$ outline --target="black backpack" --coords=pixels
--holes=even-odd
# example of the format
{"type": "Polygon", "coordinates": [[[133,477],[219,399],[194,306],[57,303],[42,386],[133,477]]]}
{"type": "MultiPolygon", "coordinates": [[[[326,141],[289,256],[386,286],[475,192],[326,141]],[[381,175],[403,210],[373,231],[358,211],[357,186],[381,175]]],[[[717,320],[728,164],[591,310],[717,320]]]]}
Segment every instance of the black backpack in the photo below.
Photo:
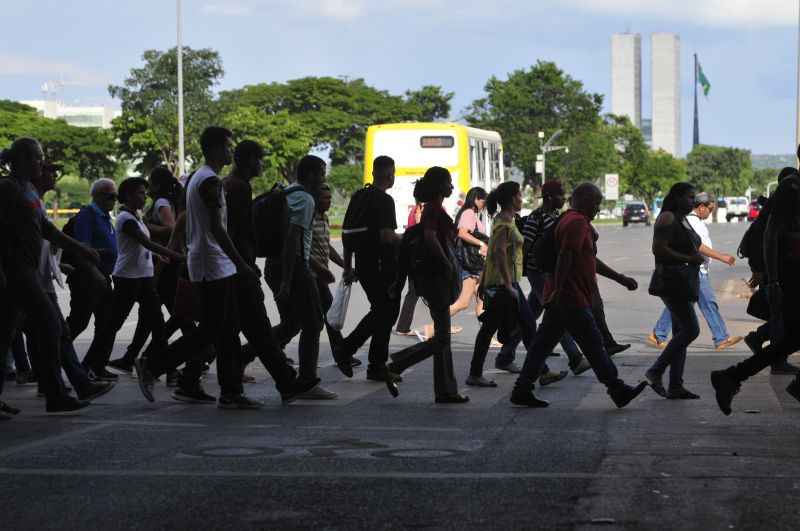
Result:
{"type": "Polygon", "coordinates": [[[275,184],[272,189],[256,197],[253,201],[252,209],[253,227],[255,238],[256,256],[276,260],[280,258],[288,229],[288,206],[285,189],[279,184],[275,184]]]}
{"type": "Polygon", "coordinates": [[[750,259],[754,257],[760,256],[763,251],[763,237],[766,224],[766,221],[760,217],[752,222],[744,234],[737,250],[737,255],[741,258],[746,258],[750,259]]]}
{"type": "Polygon", "coordinates": [[[556,229],[562,219],[564,214],[559,216],[558,220],[545,230],[541,234],[533,244],[533,258],[538,269],[543,272],[547,273],[554,274],[556,267],[559,251],[558,243],[555,235],[556,229]]]}
{"type": "Polygon", "coordinates": [[[375,245],[377,236],[369,227],[369,216],[372,205],[372,193],[374,190],[371,185],[368,185],[357,191],[352,195],[343,220],[342,229],[342,240],[343,246],[355,252],[368,248],[375,245]]]}

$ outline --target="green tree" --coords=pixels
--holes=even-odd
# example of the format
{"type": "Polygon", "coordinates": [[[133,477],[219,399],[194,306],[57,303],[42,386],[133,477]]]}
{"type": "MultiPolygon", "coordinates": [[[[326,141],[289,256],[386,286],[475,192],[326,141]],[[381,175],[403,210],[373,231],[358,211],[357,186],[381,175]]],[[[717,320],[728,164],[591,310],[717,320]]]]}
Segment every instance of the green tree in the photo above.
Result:
{"type": "Polygon", "coordinates": [[[688,178],[685,161],[676,158],[661,149],[657,151],[646,151],[643,163],[636,173],[632,175],[627,183],[627,192],[645,201],[648,205],[652,205],[655,198],[666,193],[673,184],[689,180],[688,178]]]}
{"type": "Polygon", "coordinates": [[[362,164],[342,164],[332,166],[327,177],[328,184],[342,197],[349,198],[352,193],[363,186],[363,178],[364,168],[362,164]]]}
{"type": "MultiPolygon", "coordinates": [[[[540,153],[542,141],[538,137],[538,131],[544,131],[546,138],[558,130],[565,131],[558,143],[570,146],[570,153],[577,149],[572,165],[575,171],[585,171],[575,160],[590,149],[578,147],[575,137],[586,134],[584,129],[597,127],[603,99],[601,95],[587,92],[580,81],[574,79],[551,62],[540,61],[528,70],[517,70],[509,74],[507,80],[491,77],[484,87],[486,95],[474,101],[465,111],[465,118],[470,125],[498,131],[502,135],[505,149],[514,165],[521,170],[529,182],[534,177],[536,155],[540,153]]],[[[547,160],[547,174],[561,176],[565,174],[565,153],[552,154],[547,160]]]]}
{"type": "Polygon", "coordinates": [[[434,85],[427,85],[417,90],[409,90],[405,92],[405,100],[407,105],[411,107],[410,112],[415,120],[426,122],[440,120],[444,120],[449,117],[451,109],[451,101],[455,94],[452,92],[444,92],[442,87],[434,85]]]}
{"type": "Polygon", "coordinates": [[[698,145],[687,155],[687,168],[689,180],[699,189],[716,194],[717,196],[732,195],[743,195],[753,179],[753,174],[750,151],[736,148],[704,145],[698,145]]]}
{"type": "MultiPolygon", "coordinates": [[[[113,121],[113,132],[118,141],[121,156],[130,161],[138,161],[137,169],[144,174],[159,164],[166,163],[174,172],[178,169],[177,70],[177,50],[173,48],[167,51],[147,50],[142,55],[144,66],[132,69],[122,85],[112,85],[108,87],[109,94],[121,101],[122,115],[113,121]]],[[[213,123],[215,115],[212,90],[224,74],[221,58],[216,51],[209,49],[197,49],[183,48],[184,119],[187,157],[192,164],[201,160],[200,148],[196,140],[204,128],[213,123]]]]}
{"type": "Polygon", "coordinates": [[[767,184],[777,181],[780,168],[762,168],[758,169],[754,169],[751,185],[756,194],[766,195],[767,184]]]}
{"type": "Polygon", "coordinates": [[[236,141],[250,139],[259,142],[265,150],[264,175],[256,180],[253,184],[256,192],[263,191],[282,179],[286,180],[290,179],[298,160],[308,153],[312,145],[312,137],[307,128],[286,111],[282,111],[275,114],[267,114],[253,106],[242,106],[226,114],[221,122],[233,131],[236,141]]]}

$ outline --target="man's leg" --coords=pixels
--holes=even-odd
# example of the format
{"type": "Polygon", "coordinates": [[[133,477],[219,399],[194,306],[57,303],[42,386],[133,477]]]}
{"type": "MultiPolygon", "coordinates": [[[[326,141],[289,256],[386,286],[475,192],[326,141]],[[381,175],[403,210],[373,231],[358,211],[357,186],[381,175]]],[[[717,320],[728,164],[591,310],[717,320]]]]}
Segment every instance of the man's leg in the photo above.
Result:
{"type": "Polygon", "coordinates": [[[601,331],[596,322],[591,308],[580,308],[572,309],[562,308],[560,312],[562,321],[582,351],[589,361],[598,379],[602,383],[610,390],[615,389],[624,384],[619,378],[617,368],[606,352],[601,331]]]}
{"type": "MultiPolygon", "coordinates": [[[[67,277],[67,281],[70,291],[70,311],[66,321],[74,337],[79,336],[88,326],[91,316],[103,295],[99,291],[99,287],[92,284],[90,277],[87,273],[81,270],[76,270],[67,277]]],[[[110,286],[105,288],[110,290],[110,286]]]]}
{"type": "Polygon", "coordinates": [[[451,319],[449,306],[440,308],[431,308],[431,315],[434,325],[434,335],[431,339],[430,348],[433,354],[434,370],[434,390],[436,398],[454,396],[458,394],[458,386],[455,378],[451,347],[451,319]]]}
{"type": "Polygon", "coordinates": [[[564,333],[565,329],[558,311],[553,308],[549,308],[545,310],[543,319],[528,349],[522,370],[515,384],[514,394],[526,394],[532,391],[534,383],[541,373],[547,357],[558,343],[564,333]]]}
{"type": "Polygon", "coordinates": [[[134,360],[138,357],[145,345],[150,334],[150,330],[146,325],[147,319],[144,308],[141,304],[138,311],[138,319],[133,337],[131,342],[127,348],[125,354],[122,359],[128,364],[132,364],[134,360]]]}
{"type": "Polygon", "coordinates": [[[399,316],[397,321],[396,328],[398,332],[410,332],[416,306],[419,298],[414,289],[413,283],[409,278],[408,285],[408,290],[404,298],[399,316]]]}
{"type": "Polygon", "coordinates": [[[366,285],[362,282],[371,304],[371,313],[374,309],[373,331],[370,344],[368,372],[380,374],[384,371],[387,362],[391,331],[399,311],[399,299],[390,299],[388,292],[392,279],[386,278],[385,274],[380,273],[370,279],[366,285]]]}
{"type": "Polygon", "coordinates": [[[239,338],[239,326],[238,305],[236,301],[236,294],[235,275],[219,280],[199,283],[203,311],[200,323],[200,334],[208,342],[214,345],[216,351],[218,380],[221,391],[221,397],[235,397],[243,394],[241,358],[241,346],[239,338]]]}
{"type": "Polygon", "coordinates": [[[85,355],[83,361],[84,366],[96,372],[103,372],[109,360],[117,334],[130,314],[134,304],[139,298],[139,293],[141,288],[140,279],[115,278],[114,282],[113,301],[110,316],[99,331],[96,327],[96,334],[89,349],[85,355]]]}
{"type": "Polygon", "coordinates": [[[607,347],[617,344],[607,324],[604,308],[604,304],[601,296],[599,290],[595,290],[592,299],[592,305],[591,309],[596,325],[600,331],[603,339],[604,345],[607,347]]]}
{"type": "Polygon", "coordinates": [[[344,339],[342,346],[342,357],[352,357],[355,353],[381,326],[379,322],[381,310],[380,305],[382,301],[377,296],[378,286],[380,282],[377,262],[368,264],[356,260],[356,274],[370,304],[369,310],[352,331],[344,339]]]}
{"type": "Polygon", "coordinates": [[[719,308],[708,274],[700,274],[699,281],[700,290],[699,295],[698,305],[711,331],[713,340],[715,347],[719,345],[730,337],[724,321],[720,313],[719,308]]]}

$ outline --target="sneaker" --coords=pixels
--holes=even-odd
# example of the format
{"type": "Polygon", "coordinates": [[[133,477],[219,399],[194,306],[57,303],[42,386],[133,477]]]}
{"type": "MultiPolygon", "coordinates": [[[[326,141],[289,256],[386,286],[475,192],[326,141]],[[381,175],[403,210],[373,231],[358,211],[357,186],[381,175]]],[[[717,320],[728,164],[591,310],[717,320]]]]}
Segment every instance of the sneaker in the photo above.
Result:
{"type": "Polygon", "coordinates": [[[135,365],[124,358],[120,358],[115,360],[110,361],[107,365],[112,368],[128,374],[132,374],[135,365]]]}
{"type": "Polygon", "coordinates": [[[692,400],[698,399],[701,397],[696,394],[689,391],[683,387],[674,389],[670,389],[667,393],[667,399],[692,400]]]}
{"type": "Polygon", "coordinates": [[[534,408],[543,408],[549,406],[549,402],[537,398],[532,391],[525,392],[514,390],[510,396],[510,400],[513,405],[534,408]]]}
{"type": "Polygon", "coordinates": [[[68,395],[63,395],[53,401],[48,401],[46,405],[46,413],[59,413],[76,411],[84,408],[88,406],[89,402],[80,400],[68,395]]]}
{"type": "Polygon", "coordinates": [[[710,376],[712,385],[715,390],[715,395],[718,406],[725,415],[731,415],[731,405],[733,397],[737,394],[740,388],[740,384],[726,372],[721,371],[712,371],[710,376]]]}
{"type": "Polygon", "coordinates": [[[315,388],[319,383],[321,379],[317,378],[308,380],[301,378],[297,378],[292,383],[287,390],[281,391],[281,396],[283,403],[291,403],[299,396],[315,388]]]}
{"type": "Polygon", "coordinates": [[[35,384],[39,381],[35,374],[31,371],[21,371],[16,374],[15,380],[18,386],[30,385],[35,384]]]}
{"type": "Polygon", "coordinates": [[[651,388],[660,396],[666,398],[669,396],[663,384],[661,376],[656,374],[653,372],[648,370],[645,374],[645,378],[648,382],[651,388]]]}
{"type": "Polygon", "coordinates": [[[715,351],[721,351],[732,347],[742,341],[744,339],[740,336],[733,336],[728,338],[720,343],[715,347],[715,351]]]}
{"type": "Polygon", "coordinates": [[[521,369],[512,361],[512,362],[506,365],[495,365],[496,369],[508,372],[513,374],[517,374],[521,373],[521,369]]]}
{"type": "Polygon", "coordinates": [[[114,388],[115,384],[112,382],[94,382],[89,384],[86,388],[77,393],[79,399],[91,402],[92,401],[108,393],[114,388]]]}
{"type": "Polygon", "coordinates": [[[309,400],[334,400],[338,398],[338,396],[336,393],[328,391],[319,385],[315,385],[312,389],[303,393],[297,395],[296,399],[309,400]]]}
{"type": "Polygon", "coordinates": [[[773,375],[795,375],[800,373],[800,367],[793,365],[786,360],[782,362],[778,362],[771,365],[770,373],[773,375]]]}
{"type": "Polygon", "coordinates": [[[623,408],[629,404],[634,399],[641,394],[648,385],[648,382],[641,382],[634,387],[624,384],[614,389],[609,390],[609,394],[612,400],[618,408],[623,408]]]}
{"type": "Polygon", "coordinates": [[[21,410],[10,405],[4,402],[0,401],[0,413],[5,414],[12,416],[19,414],[21,410]]]}
{"type": "Polygon", "coordinates": [[[436,396],[435,399],[435,403],[440,404],[461,404],[466,403],[470,400],[468,396],[464,396],[457,393],[457,394],[436,396]]]}
{"type": "Polygon", "coordinates": [[[141,357],[136,359],[134,363],[137,376],[137,382],[140,390],[144,397],[150,402],[154,402],[153,388],[154,386],[154,378],[151,372],[147,369],[146,365],[147,361],[146,358],[141,357]]]}
{"type": "Polygon", "coordinates": [[[542,374],[541,374],[538,381],[541,386],[544,386],[552,384],[564,379],[568,375],[568,371],[552,372],[554,371],[548,371],[542,374]]]}
{"type": "Polygon", "coordinates": [[[396,335],[403,336],[412,337],[416,335],[416,331],[412,330],[402,331],[396,328],[395,333],[396,335]]]}
{"type": "Polygon", "coordinates": [[[659,349],[664,349],[669,342],[661,340],[654,334],[656,333],[652,332],[647,336],[646,341],[647,343],[652,346],[659,349]]]}
{"type": "Polygon", "coordinates": [[[488,380],[482,376],[469,376],[465,382],[467,386],[478,387],[490,388],[497,387],[497,383],[492,380],[488,380]]]}
{"type": "Polygon", "coordinates": [[[789,394],[797,400],[800,401],[800,383],[796,377],[787,387],[786,390],[789,394]]]}
{"type": "Polygon", "coordinates": [[[763,343],[754,332],[750,332],[745,336],[744,341],[748,347],[754,355],[759,355],[762,350],[763,343]]]}
{"type": "Polygon", "coordinates": [[[220,396],[217,405],[219,409],[227,409],[250,410],[261,409],[265,406],[263,403],[249,398],[243,394],[238,395],[226,396],[224,395],[220,396]]]}
{"type": "Polygon", "coordinates": [[[631,347],[631,344],[620,344],[617,343],[606,346],[606,351],[609,357],[610,357],[627,350],[631,347]]]}
{"type": "Polygon", "coordinates": [[[577,376],[591,369],[591,365],[585,357],[583,357],[577,366],[571,369],[574,375],[577,376]]]}
{"type": "Polygon", "coordinates": [[[88,374],[89,378],[95,381],[105,381],[118,382],[118,375],[112,373],[107,370],[104,367],[99,369],[89,369],[88,374]]]}
{"type": "Polygon", "coordinates": [[[198,384],[192,389],[184,389],[179,387],[174,391],[172,392],[171,396],[174,400],[196,404],[213,404],[217,402],[216,397],[210,395],[204,391],[202,385],[198,384]]]}

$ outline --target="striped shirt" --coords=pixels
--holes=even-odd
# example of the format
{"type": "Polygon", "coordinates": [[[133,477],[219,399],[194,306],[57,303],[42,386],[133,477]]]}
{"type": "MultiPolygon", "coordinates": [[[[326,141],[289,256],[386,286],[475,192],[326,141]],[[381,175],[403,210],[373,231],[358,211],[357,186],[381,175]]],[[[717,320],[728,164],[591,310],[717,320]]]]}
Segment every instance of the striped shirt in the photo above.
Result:
{"type": "Polygon", "coordinates": [[[558,221],[559,213],[545,211],[542,206],[532,212],[526,219],[522,231],[525,243],[528,248],[528,254],[526,258],[526,274],[540,272],[535,262],[534,251],[534,245],[541,235],[558,221]]]}
{"type": "Polygon", "coordinates": [[[312,228],[312,239],[310,255],[310,261],[324,268],[328,267],[330,247],[330,232],[329,221],[327,215],[316,212],[314,218],[312,228]]]}

